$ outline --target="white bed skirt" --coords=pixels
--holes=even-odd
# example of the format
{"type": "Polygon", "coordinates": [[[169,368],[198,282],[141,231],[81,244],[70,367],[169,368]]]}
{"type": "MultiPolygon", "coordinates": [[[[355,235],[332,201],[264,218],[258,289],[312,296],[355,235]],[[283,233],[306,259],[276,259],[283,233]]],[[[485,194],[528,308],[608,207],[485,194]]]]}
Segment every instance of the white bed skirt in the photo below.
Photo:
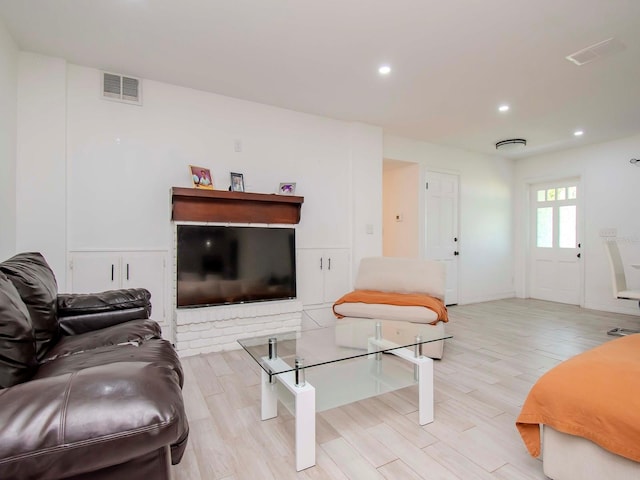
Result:
{"type": "Polygon", "coordinates": [[[543,429],[543,469],[546,476],[554,480],[636,480],[640,479],[640,464],[605,450],[589,440],[576,436],[563,433],[545,425],[543,429]]]}

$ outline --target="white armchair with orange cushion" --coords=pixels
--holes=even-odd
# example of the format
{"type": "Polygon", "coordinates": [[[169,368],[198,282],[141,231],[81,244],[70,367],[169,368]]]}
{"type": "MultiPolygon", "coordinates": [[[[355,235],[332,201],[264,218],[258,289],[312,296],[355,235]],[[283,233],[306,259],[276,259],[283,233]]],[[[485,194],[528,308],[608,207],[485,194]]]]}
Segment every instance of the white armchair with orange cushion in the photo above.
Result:
{"type": "MultiPolygon", "coordinates": [[[[354,285],[354,290],[337,300],[332,308],[337,318],[352,317],[404,321],[431,325],[434,331],[444,333],[444,323],[448,321],[447,310],[444,304],[445,284],[445,267],[441,262],[411,258],[381,257],[369,257],[361,260],[354,285]]],[[[425,344],[423,348],[424,355],[434,358],[442,358],[444,341],[425,344]]]]}

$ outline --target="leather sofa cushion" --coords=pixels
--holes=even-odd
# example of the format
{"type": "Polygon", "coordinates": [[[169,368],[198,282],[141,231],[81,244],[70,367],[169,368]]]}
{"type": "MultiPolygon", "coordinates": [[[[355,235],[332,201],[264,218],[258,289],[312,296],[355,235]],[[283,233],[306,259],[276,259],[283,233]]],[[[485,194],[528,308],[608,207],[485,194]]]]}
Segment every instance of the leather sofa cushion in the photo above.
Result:
{"type": "Polygon", "coordinates": [[[44,363],[66,356],[103,347],[129,343],[135,343],[140,344],[148,340],[161,338],[161,330],[157,322],[150,320],[139,319],[141,320],[134,320],[112,326],[75,335],[66,336],[62,336],[55,346],[50,350],[42,361],[44,363]]]}
{"type": "Polygon", "coordinates": [[[14,285],[5,275],[0,272],[0,388],[6,388],[25,381],[31,378],[37,368],[36,355],[36,345],[28,310],[14,285]]]}
{"type": "Polygon", "coordinates": [[[174,373],[176,382],[181,388],[184,381],[183,370],[176,352],[172,345],[168,341],[161,339],[152,339],[139,344],[125,344],[104,346],[59,357],[41,364],[33,379],[38,379],[78,372],[82,370],[98,366],[126,362],[140,362],[169,367],[174,373]]]}
{"type": "Polygon", "coordinates": [[[48,350],[57,340],[59,336],[59,328],[57,320],[57,283],[54,275],[43,256],[35,251],[16,255],[0,264],[0,270],[13,282],[28,310],[33,327],[36,343],[36,355],[38,360],[42,359],[48,350]]]}
{"type": "Polygon", "coordinates": [[[135,459],[184,438],[188,429],[181,391],[170,368],[150,362],[134,361],[107,364],[84,369],[77,372],[29,381],[3,391],[0,415],[0,479],[29,479],[50,480],[72,477],[89,473],[135,459]]]}

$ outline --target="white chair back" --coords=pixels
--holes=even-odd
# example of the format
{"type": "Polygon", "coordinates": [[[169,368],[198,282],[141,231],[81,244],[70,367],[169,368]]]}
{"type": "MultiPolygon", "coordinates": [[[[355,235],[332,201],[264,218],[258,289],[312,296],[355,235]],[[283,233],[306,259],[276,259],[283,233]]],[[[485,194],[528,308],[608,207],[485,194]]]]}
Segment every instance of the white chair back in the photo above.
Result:
{"type": "Polygon", "coordinates": [[[617,243],[615,240],[605,241],[605,246],[608,256],[612,279],[612,284],[614,297],[619,297],[619,293],[627,290],[626,278],[625,276],[623,263],[617,243]]]}
{"type": "Polygon", "coordinates": [[[353,287],[358,290],[376,290],[385,292],[406,293],[423,293],[444,300],[446,288],[446,269],[443,263],[431,260],[412,258],[386,257],[369,257],[361,259],[357,275],[353,287]]]}

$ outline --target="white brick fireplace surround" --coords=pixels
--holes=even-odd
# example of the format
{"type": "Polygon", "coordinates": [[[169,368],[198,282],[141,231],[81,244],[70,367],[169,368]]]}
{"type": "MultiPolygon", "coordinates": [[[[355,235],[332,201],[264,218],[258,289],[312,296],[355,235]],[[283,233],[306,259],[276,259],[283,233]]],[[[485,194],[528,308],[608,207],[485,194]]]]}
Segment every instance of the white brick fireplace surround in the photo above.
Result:
{"type": "Polygon", "coordinates": [[[257,302],[235,305],[176,309],[176,346],[180,356],[190,356],[202,353],[222,351],[240,348],[237,339],[289,331],[299,331],[301,327],[302,315],[302,303],[298,300],[257,302]]]}
{"type": "Polygon", "coordinates": [[[188,356],[211,352],[239,349],[238,339],[291,331],[301,330],[303,306],[301,300],[272,300],[206,307],[176,308],[177,286],[177,222],[199,225],[239,226],[292,227],[299,223],[303,197],[193,189],[172,187],[172,212],[174,243],[174,283],[175,341],[179,356],[188,356]]]}

